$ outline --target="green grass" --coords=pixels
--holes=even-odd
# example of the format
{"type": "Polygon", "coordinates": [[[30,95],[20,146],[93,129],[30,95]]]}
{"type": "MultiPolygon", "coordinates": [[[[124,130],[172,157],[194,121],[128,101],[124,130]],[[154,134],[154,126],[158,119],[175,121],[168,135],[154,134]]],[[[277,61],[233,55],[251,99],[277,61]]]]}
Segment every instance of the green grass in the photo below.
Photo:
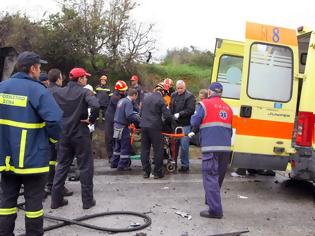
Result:
{"type": "Polygon", "coordinates": [[[211,67],[205,67],[187,64],[151,64],[149,65],[143,65],[141,69],[145,76],[143,77],[151,81],[162,80],[166,78],[170,78],[175,81],[179,80],[183,80],[187,83],[187,88],[197,96],[199,90],[203,88],[207,88],[210,82],[211,71],[211,67]]]}

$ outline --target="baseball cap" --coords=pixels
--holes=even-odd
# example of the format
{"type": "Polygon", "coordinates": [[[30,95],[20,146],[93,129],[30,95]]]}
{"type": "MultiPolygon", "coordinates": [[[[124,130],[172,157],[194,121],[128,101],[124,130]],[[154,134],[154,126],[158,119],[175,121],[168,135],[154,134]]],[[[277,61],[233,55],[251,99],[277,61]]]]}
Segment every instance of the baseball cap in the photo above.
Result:
{"type": "Polygon", "coordinates": [[[130,80],[131,81],[139,81],[139,79],[137,75],[133,75],[130,80]]]}
{"type": "Polygon", "coordinates": [[[75,78],[86,76],[91,76],[91,74],[87,73],[85,69],[81,68],[74,68],[70,71],[69,76],[70,74],[70,79],[75,78]]]}
{"type": "Polygon", "coordinates": [[[48,76],[47,73],[41,73],[39,79],[39,80],[43,82],[43,81],[47,81],[48,80],[48,76]]]}
{"type": "Polygon", "coordinates": [[[217,93],[222,93],[223,89],[223,87],[221,83],[217,82],[212,82],[214,83],[211,83],[209,87],[208,88],[208,89],[217,93]]]}
{"type": "Polygon", "coordinates": [[[24,66],[31,66],[35,64],[47,64],[48,62],[39,58],[41,57],[37,54],[33,52],[29,51],[25,51],[21,53],[20,53],[17,58],[17,65],[21,67],[24,66]]]}

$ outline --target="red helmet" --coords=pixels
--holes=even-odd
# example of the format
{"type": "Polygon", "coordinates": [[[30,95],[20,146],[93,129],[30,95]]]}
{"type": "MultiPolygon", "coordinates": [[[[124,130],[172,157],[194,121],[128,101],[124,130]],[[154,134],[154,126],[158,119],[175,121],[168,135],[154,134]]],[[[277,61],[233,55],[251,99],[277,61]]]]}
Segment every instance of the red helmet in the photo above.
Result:
{"type": "Polygon", "coordinates": [[[170,89],[169,85],[164,82],[161,82],[157,84],[156,87],[157,88],[159,88],[165,91],[168,91],[170,89]]]}
{"type": "Polygon", "coordinates": [[[168,78],[166,78],[163,82],[168,85],[170,86],[168,87],[173,87],[174,85],[174,83],[172,79],[168,78]]]}
{"type": "Polygon", "coordinates": [[[137,75],[132,75],[131,79],[129,80],[132,81],[139,81],[139,79],[137,75]]]}
{"type": "Polygon", "coordinates": [[[120,91],[124,91],[128,90],[128,86],[127,86],[126,82],[122,81],[123,80],[118,80],[115,85],[115,90],[120,91]]]}

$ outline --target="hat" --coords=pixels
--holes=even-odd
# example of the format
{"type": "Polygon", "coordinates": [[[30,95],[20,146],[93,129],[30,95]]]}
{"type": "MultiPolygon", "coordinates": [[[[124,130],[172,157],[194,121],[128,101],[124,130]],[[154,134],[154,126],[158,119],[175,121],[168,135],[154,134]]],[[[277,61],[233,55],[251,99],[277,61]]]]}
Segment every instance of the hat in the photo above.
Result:
{"type": "Polygon", "coordinates": [[[21,67],[24,66],[31,66],[35,64],[47,64],[48,62],[39,58],[41,57],[37,54],[33,52],[29,51],[25,51],[21,53],[20,53],[18,57],[17,58],[17,65],[21,67]]]}
{"type": "Polygon", "coordinates": [[[222,93],[223,89],[223,87],[221,83],[217,82],[212,82],[214,83],[211,83],[209,87],[208,88],[208,89],[217,93],[222,93]]]}
{"type": "Polygon", "coordinates": [[[77,78],[85,76],[90,76],[92,75],[88,73],[84,70],[86,69],[80,68],[74,68],[70,71],[69,76],[70,74],[70,79],[75,78],[77,78]]]}
{"type": "Polygon", "coordinates": [[[130,80],[131,81],[139,81],[139,79],[137,75],[133,75],[130,80]]]}
{"type": "Polygon", "coordinates": [[[48,80],[48,76],[47,73],[41,73],[39,79],[39,80],[43,82],[43,81],[47,81],[48,80]]]}

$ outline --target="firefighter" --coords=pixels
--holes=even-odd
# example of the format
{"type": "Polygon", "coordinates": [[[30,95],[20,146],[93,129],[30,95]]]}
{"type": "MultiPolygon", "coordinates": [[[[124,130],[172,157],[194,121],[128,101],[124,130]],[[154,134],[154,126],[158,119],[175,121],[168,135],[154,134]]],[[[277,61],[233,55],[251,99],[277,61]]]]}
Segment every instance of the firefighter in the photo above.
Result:
{"type": "MultiPolygon", "coordinates": [[[[46,185],[45,190],[46,194],[51,194],[52,184],[53,186],[53,181],[55,173],[55,169],[57,157],[57,143],[54,143],[50,142],[50,155],[49,168],[48,181],[46,185]]],[[[49,81],[48,88],[48,89],[53,96],[56,91],[62,87],[63,77],[61,71],[58,69],[54,68],[50,70],[49,71],[47,77],[49,81]]],[[[65,187],[64,190],[64,196],[70,196],[74,193],[65,187]]]]}
{"type": "Polygon", "coordinates": [[[174,91],[175,93],[174,84],[174,83],[172,79],[168,78],[166,78],[163,82],[168,85],[169,89],[166,94],[164,98],[167,106],[169,107],[171,99],[171,96],[174,91]]]}
{"type": "Polygon", "coordinates": [[[163,164],[163,137],[161,133],[163,125],[162,115],[166,122],[171,120],[172,116],[170,112],[166,106],[163,98],[166,94],[169,89],[167,84],[162,82],[158,84],[155,88],[153,93],[146,95],[143,101],[141,112],[141,136],[142,140],[141,147],[141,160],[144,173],[143,176],[145,178],[149,178],[151,173],[150,150],[152,143],[154,155],[154,162],[155,164],[153,173],[155,179],[163,178],[162,166],[163,164]]]}
{"type": "Polygon", "coordinates": [[[117,107],[114,118],[114,129],[113,138],[115,138],[115,146],[112,158],[111,168],[116,168],[120,171],[130,170],[130,163],[131,165],[130,155],[132,150],[131,145],[131,139],[130,135],[129,124],[133,123],[138,127],[140,122],[140,118],[137,112],[134,111],[133,102],[137,99],[138,95],[137,90],[133,89],[129,89],[127,97],[122,99],[118,101],[117,107]]]}
{"type": "Polygon", "coordinates": [[[107,107],[109,103],[110,97],[112,94],[110,89],[108,85],[107,84],[108,77],[106,75],[102,75],[99,79],[100,80],[100,84],[96,86],[96,90],[98,100],[99,99],[101,115],[103,120],[105,119],[105,114],[107,107]]]}
{"type": "Polygon", "coordinates": [[[111,158],[113,154],[113,151],[115,143],[113,137],[113,129],[115,112],[117,107],[117,104],[120,99],[125,97],[126,92],[128,89],[126,82],[120,80],[116,82],[115,87],[115,92],[114,90],[112,97],[111,95],[110,101],[105,114],[105,142],[107,154],[109,160],[111,163],[111,158]]]}
{"type": "Polygon", "coordinates": [[[47,179],[47,173],[49,170],[48,162],[49,140],[56,141],[59,137],[61,130],[61,126],[62,112],[52,96],[49,92],[39,80],[41,68],[41,64],[47,62],[40,59],[39,55],[33,52],[24,51],[18,56],[16,68],[18,72],[9,79],[0,83],[0,171],[2,174],[1,180],[0,203],[0,236],[10,236],[14,235],[15,220],[17,216],[17,201],[21,185],[24,185],[25,211],[25,223],[26,235],[43,235],[43,208],[42,203],[44,195],[44,189],[47,179]]]}
{"type": "Polygon", "coordinates": [[[66,87],[59,89],[54,95],[57,102],[64,112],[63,121],[63,130],[60,141],[58,144],[57,166],[52,189],[51,204],[51,208],[55,209],[68,204],[68,200],[64,199],[63,192],[65,181],[72,162],[75,156],[77,160],[80,176],[83,209],[88,209],[94,206],[96,202],[93,196],[93,162],[91,146],[91,140],[88,125],[95,123],[99,110],[99,104],[98,100],[90,90],[83,88],[87,83],[87,76],[91,76],[82,68],[73,68],[70,72],[70,80],[66,87]],[[88,107],[91,107],[91,114],[88,119],[88,107]]]}
{"type": "Polygon", "coordinates": [[[137,111],[139,112],[140,110],[142,101],[144,97],[144,90],[143,92],[142,87],[139,82],[139,77],[136,75],[132,75],[132,77],[130,79],[131,86],[130,87],[134,89],[136,89],[137,93],[138,93],[138,97],[137,98],[134,102],[134,106],[137,111]]]}
{"type": "Polygon", "coordinates": [[[200,137],[202,157],[202,168],[203,184],[205,192],[206,200],[209,209],[200,212],[200,217],[215,218],[223,218],[223,212],[221,202],[220,189],[226,172],[230,157],[231,149],[232,125],[232,119],[233,113],[231,108],[221,98],[223,87],[220,83],[215,82],[210,85],[208,90],[209,98],[202,100],[191,120],[192,130],[194,130],[187,135],[190,137],[194,136],[196,129],[200,128],[200,137]]]}

